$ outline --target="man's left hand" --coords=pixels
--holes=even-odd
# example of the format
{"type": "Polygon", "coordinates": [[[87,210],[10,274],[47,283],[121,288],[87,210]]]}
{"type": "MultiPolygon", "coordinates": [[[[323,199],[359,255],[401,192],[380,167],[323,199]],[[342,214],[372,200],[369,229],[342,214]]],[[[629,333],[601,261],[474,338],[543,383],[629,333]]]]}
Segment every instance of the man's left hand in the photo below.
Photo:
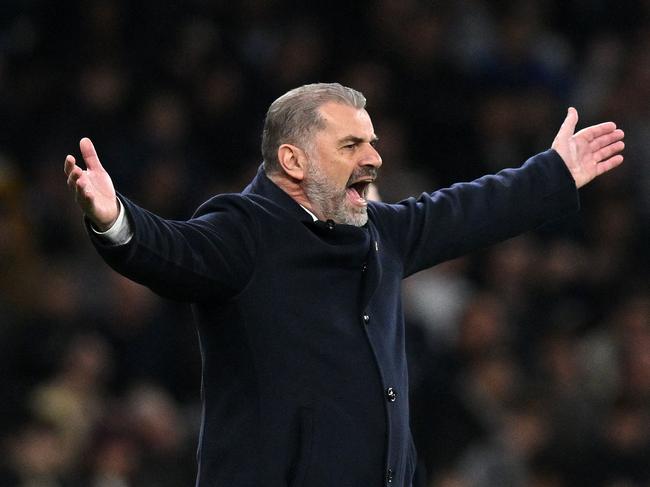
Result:
{"type": "Polygon", "coordinates": [[[585,128],[574,134],[578,119],[578,114],[575,108],[571,107],[553,142],[552,147],[562,158],[573,177],[578,188],[583,186],[602,174],[620,165],[623,161],[623,157],[620,153],[624,148],[624,132],[616,127],[615,123],[607,122],[585,128]]]}

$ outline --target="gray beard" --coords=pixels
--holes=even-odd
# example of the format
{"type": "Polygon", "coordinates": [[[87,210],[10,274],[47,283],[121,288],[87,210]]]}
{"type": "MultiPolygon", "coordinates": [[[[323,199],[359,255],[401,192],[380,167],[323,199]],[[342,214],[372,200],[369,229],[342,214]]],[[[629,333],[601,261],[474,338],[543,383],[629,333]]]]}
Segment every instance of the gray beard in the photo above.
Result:
{"type": "Polygon", "coordinates": [[[353,206],[348,199],[345,189],[343,191],[333,186],[314,161],[310,161],[307,166],[306,171],[306,176],[303,181],[303,189],[315,212],[321,215],[326,219],[331,219],[337,223],[352,225],[361,227],[367,223],[368,217],[366,207],[361,207],[353,206]]]}

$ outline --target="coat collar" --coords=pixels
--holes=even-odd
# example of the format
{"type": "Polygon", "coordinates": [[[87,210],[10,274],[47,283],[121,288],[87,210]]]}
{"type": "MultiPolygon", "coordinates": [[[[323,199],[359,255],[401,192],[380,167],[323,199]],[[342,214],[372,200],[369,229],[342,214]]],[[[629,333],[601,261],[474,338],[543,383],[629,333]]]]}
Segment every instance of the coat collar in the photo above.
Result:
{"type": "Polygon", "coordinates": [[[379,235],[370,218],[373,213],[369,212],[369,223],[362,228],[349,225],[336,225],[337,230],[333,232],[333,227],[327,222],[318,221],[314,222],[312,216],[300,205],[272,181],[267,176],[261,164],[257,174],[248,186],[241,193],[245,195],[258,195],[273,202],[298,220],[303,222],[316,233],[328,240],[333,239],[340,243],[364,242],[368,249],[364,270],[366,274],[361,296],[361,307],[365,309],[381,280],[382,272],[379,255],[382,250],[379,246],[379,235]]]}
{"type": "Polygon", "coordinates": [[[248,186],[242,192],[242,194],[253,194],[261,196],[270,200],[281,207],[286,211],[299,220],[306,222],[313,222],[312,216],[283,190],[267,177],[262,164],[260,165],[256,175],[248,186]]]}

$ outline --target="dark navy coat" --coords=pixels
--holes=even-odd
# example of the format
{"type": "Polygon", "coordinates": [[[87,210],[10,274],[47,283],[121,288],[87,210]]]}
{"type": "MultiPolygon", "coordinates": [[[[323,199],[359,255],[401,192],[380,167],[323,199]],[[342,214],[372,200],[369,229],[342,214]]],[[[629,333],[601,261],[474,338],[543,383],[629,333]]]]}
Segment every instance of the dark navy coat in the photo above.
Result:
{"type": "Polygon", "coordinates": [[[192,219],[183,223],[162,219],[122,198],[135,234],[127,245],[111,247],[93,236],[95,244],[106,261],[119,272],[162,295],[191,302],[197,325],[203,362],[202,385],[203,421],[199,447],[198,487],[351,487],[410,486],[417,461],[409,426],[408,383],[401,293],[401,279],[423,269],[522,232],[578,209],[576,185],[560,157],[552,150],[530,159],[524,166],[395,204],[368,203],[369,222],[364,228],[316,221],[260,171],[243,193],[215,196],[200,207],[192,219]]]}

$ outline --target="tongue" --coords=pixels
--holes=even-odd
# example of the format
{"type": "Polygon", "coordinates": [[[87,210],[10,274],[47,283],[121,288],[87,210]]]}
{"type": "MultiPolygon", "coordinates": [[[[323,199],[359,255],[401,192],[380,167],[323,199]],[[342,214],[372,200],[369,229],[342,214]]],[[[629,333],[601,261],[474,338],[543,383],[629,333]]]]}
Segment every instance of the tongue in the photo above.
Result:
{"type": "Polygon", "coordinates": [[[349,197],[352,201],[353,202],[357,204],[365,204],[366,202],[364,198],[360,195],[356,188],[351,186],[347,188],[347,192],[349,197]]]}

